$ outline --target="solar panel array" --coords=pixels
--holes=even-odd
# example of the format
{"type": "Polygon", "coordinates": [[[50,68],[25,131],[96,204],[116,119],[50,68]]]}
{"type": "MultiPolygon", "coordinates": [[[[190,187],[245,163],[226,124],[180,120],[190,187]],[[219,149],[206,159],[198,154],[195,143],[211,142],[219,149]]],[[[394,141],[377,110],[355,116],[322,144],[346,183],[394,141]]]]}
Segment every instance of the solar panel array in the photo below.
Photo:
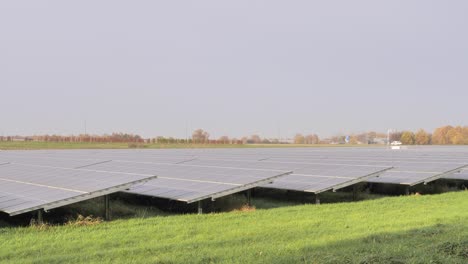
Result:
{"type": "Polygon", "coordinates": [[[258,169],[246,168],[237,168],[213,166],[204,166],[181,164],[169,164],[148,162],[144,163],[138,162],[116,161],[89,166],[88,168],[99,171],[107,171],[150,174],[155,173],[159,178],[147,183],[130,189],[128,192],[138,194],[166,198],[190,203],[209,198],[214,199],[230,194],[248,189],[270,182],[277,178],[290,173],[286,170],[258,169]]]}
{"type": "MultiPolygon", "coordinates": [[[[184,162],[192,161],[193,157],[184,155],[176,155],[171,157],[150,152],[128,151],[88,151],[16,151],[0,153],[0,159],[15,165],[26,167],[64,169],[91,172],[97,177],[104,174],[111,174],[115,176],[124,175],[130,179],[137,177],[150,177],[154,175],[158,175],[157,179],[152,180],[146,184],[133,184],[131,189],[126,188],[127,192],[188,202],[193,202],[209,198],[214,199],[234,193],[249,189],[271,182],[277,178],[290,173],[284,170],[236,168],[229,168],[214,166],[184,165],[184,162]]],[[[74,183],[75,177],[78,182],[82,181],[86,182],[87,178],[75,173],[71,175],[62,170],[63,178],[52,178],[48,185],[51,188],[63,182],[74,183]]],[[[42,174],[38,171],[29,171],[28,177],[41,179],[42,174]]],[[[17,213],[5,207],[0,207],[0,211],[8,212],[12,215],[17,213]]],[[[21,171],[11,175],[15,178],[21,179],[21,171]]],[[[8,171],[3,173],[0,169],[0,180],[3,175],[10,175],[8,171]]],[[[52,209],[48,204],[44,209],[52,209]]],[[[79,189],[83,194],[86,190],[79,189]]],[[[24,191],[18,187],[19,192],[24,191]]],[[[31,211],[38,208],[32,207],[31,211]]]]}
{"type": "Polygon", "coordinates": [[[90,171],[82,169],[72,169],[44,166],[7,163],[0,166],[0,210],[11,215],[15,215],[40,209],[47,210],[111,193],[121,191],[128,188],[134,184],[143,182],[156,177],[145,175],[129,175],[118,173],[100,172],[90,171]]]}
{"type": "MultiPolygon", "coordinates": [[[[381,173],[375,172],[367,175],[361,174],[362,179],[369,182],[399,184],[412,186],[422,183],[427,183],[440,178],[447,178],[460,171],[468,165],[468,147],[451,147],[447,148],[437,147],[413,147],[408,149],[394,150],[375,148],[334,148],[282,149],[216,150],[212,151],[200,150],[196,155],[202,159],[227,160],[231,162],[235,160],[257,160],[265,162],[285,164],[284,163],[308,164],[314,167],[329,164],[336,168],[350,171],[357,166],[370,166],[386,168],[393,167],[381,173]]],[[[291,168],[294,172],[291,176],[282,177],[270,187],[298,190],[307,190],[307,184],[311,183],[316,184],[318,179],[309,178],[306,182],[301,183],[296,176],[295,168],[291,168]]],[[[337,178],[344,176],[339,173],[332,173],[337,178]]],[[[320,172],[327,176],[326,172],[320,172]]]]}
{"type": "Polygon", "coordinates": [[[392,168],[383,166],[371,166],[324,164],[310,164],[298,162],[290,162],[272,161],[266,159],[254,162],[250,161],[234,160],[213,160],[201,158],[185,163],[190,164],[244,168],[254,168],[261,169],[272,168],[293,171],[293,173],[279,178],[270,184],[263,185],[260,187],[269,188],[291,190],[318,193],[334,189],[342,188],[364,180],[370,177],[376,176],[392,168]]]}
{"type": "Polygon", "coordinates": [[[130,188],[126,192],[188,202],[193,202],[209,198],[214,199],[233,193],[259,186],[269,188],[292,190],[318,193],[330,190],[334,190],[362,182],[401,184],[410,186],[435,180],[440,178],[455,179],[468,179],[468,147],[414,147],[406,149],[395,150],[376,148],[279,148],[247,149],[180,149],[152,150],[71,150],[7,151],[0,151],[0,210],[13,214],[40,207],[47,209],[63,203],[63,200],[72,201],[71,197],[79,197],[91,193],[97,195],[107,188],[126,183],[130,188]],[[141,180],[155,175],[159,176],[143,184],[128,183],[141,180]]]}

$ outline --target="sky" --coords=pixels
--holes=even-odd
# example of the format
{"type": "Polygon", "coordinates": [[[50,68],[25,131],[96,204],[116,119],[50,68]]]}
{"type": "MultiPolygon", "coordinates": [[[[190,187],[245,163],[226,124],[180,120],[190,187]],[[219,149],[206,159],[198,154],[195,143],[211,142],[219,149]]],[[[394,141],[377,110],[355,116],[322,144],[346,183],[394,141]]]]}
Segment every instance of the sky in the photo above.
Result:
{"type": "Polygon", "coordinates": [[[266,137],[291,137],[296,133],[317,133],[323,137],[369,131],[433,129],[447,124],[468,126],[468,1],[442,1],[424,0],[402,1],[346,0],[314,1],[243,1],[101,1],[14,1],[0,0],[0,135],[65,134],[122,132],[135,133],[147,137],[166,136],[185,137],[197,128],[206,129],[214,139],[224,135],[235,137],[256,134],[266,137]]]}

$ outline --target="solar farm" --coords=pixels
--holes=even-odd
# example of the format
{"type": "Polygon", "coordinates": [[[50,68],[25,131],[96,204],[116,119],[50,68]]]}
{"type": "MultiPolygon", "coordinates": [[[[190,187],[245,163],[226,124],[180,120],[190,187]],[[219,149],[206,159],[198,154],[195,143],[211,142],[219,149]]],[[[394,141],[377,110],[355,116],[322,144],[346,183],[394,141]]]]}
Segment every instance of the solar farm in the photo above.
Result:
{"type": "Polygon", "coordinates": [[[45,211],[69,204],[117,192],[123,192],[191,203],[207,200],[213,201],[221,197],[258,188],[278,189],[314,193],[319,204],[319,193],[336,190],[363,182],[372,183],[406,185],[408,192],[411,186],[428,183],[440,179],[468,180],[468,148],[456,148],[431,147],[399,150],[391,150],[383,148],[283,149],[212,149],[172,150],[80,150],[6,151],[0,152],[0,211],[13,215],[36,211],[45,211]]]}
{"type": "MultiPolygon", "coordinates": [[[[392,150],[384,147],[312,148],[260,148],[238,149],[140,149],[102,150],[14,150],[0,152],[0,210],[5,218],[26,215],[34,218],[40,223],[47,222],[48,213],[55,209],[92,199],[103,197],[105,220],[111,220],[112,205],[111,194],[123,194],[127,197],[150,197],[169,202],[176,201],[180,204],[196,205],[197,211],[179,216],[130,219],[128,223],[151,225],[151,228],[172,228],[177,231],[186,223],[192,230],[226,224],[218,229],[228,232],[234,227],[224,218],[237,217],[231,213],[212,214],[206,205],[229,196],[242,194],[248,206],[252,206],[252,199],[261,199],[262,192],[253,192],[257,190],[274,190],[300,193],[313,197],[314,202],[307,205],[280,206],[276,208],[243,213],[261,218],[262,227],[274,223],[276,228],[289,227],[290,232],[300,232],[294,228],[305,228],[301,221],[297,227],[290,227],[290,221],[298,221],[298,217],[303,214],[310,220],[326,226],[322,221],[336,222],[337,218],[357,217],[348,211],[353,207],[366,212],[366,207],[379,208],[373,212],[369,211],[360,216],[377,223],[383,219],[377,220],[379,212],[395,222],[404,221],[400,224],[406,228],[427,227],[440,219],[438,214],[451,215],[458,221],[454,228],[465,228],[468,216],[459,209],[466,207],[466,191],[441,194],[441,206],[432,209],[435,215],[430,216],[426,202],[439,198],[435,195],[424,195],[418,200],[394,200],[394,206],[413,210],[419,214],[407,218],[415,221],[410,223],[398,218],[403,215],[391,215],[395,210],[385,211],[392,199],[409,199],[414,188],[442,181],[460,183],[465,187],[468,180],[468,147],[435,147],[415,147],[392,150]],[[355,203],[321,204],[321,195],[346,189],[358,193],[356,186],[367,186],[380,185],[397,186],[403,189],[402,198],[385,198],[355,203]],[[270,215],[278,213],[278,218],[270,215]],[[331,216],[324,211],[330,211],[331,216]]],[[[466,230],[456,231],[463,243],[460,250],[466,250],[466,230]]],[[[159,256],[153,258],[154,262],[172,260],[159,256]]],[[[10,229],[12,239],[21,235],[10,229]]],[[[186,255],[176,261],[190,262],[186,255]]],[[[235,238],[231,235],[221,236],[230,241],[235,238]]],[[[231,262],[221,258],[211,262],[231,262]]],[[[107,225],[118,225],[118,221],[110,221],[107,225]]],[[[454,263],[458,263],[459,256],[453,256],[454,263]]],[[[46,239],[52,239],[51,234],[45,234],[46,239]]],[[[87,260],[79,254],[79,261],[87,260]]],[[[104,232],[97,226],[96,233],[104,232]]],[[[9,260],[8,254],[3,256],[4,260],[9,260]]],[[[241,223],[248,225],[245,219],[241,223]]]]}

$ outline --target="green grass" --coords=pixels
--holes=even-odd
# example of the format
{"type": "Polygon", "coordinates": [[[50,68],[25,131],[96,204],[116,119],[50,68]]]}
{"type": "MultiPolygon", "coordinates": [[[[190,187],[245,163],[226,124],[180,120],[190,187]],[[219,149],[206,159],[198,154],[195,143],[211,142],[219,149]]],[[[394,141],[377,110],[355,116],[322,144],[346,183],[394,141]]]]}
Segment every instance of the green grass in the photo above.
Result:
{"type": "MultiPolygon", "coordinates": [[[[18,142],[0,141],[0,150],[23,150],[46,149],[128,149],[131,144],[127,143],[95,143],[73,142],[18,142]]],[[[154,144],[140,144],[139,148],[158,149],[189,148],[267,148],[290,147],[352,147],[363,146],[367,147],[372,146],[378,146],[376,145],[329,145],[320,144],[316,145],[298,144],[224,144],[186,144],[182,143],[178,144],[173,143],[171,144],[161,144],[158,143],[154,144]]]]}
{"type": "Polygon", "coordinates": [[[54,226],[46,228],[29,227],[0,229],[0,263],[217,263],[468,263],[468,191],[462,191],[437,195],[384,198],[353,203],[289,206],[272,209],[263,209],[250,212],[239,212],[199,215],[189,214],[117,220],[92,226],[54,226]]]}

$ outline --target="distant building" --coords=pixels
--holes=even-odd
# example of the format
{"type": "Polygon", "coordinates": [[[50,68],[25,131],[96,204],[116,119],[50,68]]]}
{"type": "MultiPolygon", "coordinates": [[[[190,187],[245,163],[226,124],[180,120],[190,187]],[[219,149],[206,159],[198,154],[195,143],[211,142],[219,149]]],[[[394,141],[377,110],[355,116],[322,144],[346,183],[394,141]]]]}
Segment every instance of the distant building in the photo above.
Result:
{"type": "Polygon", "coordinates": [[[381,138],[377,137],[375,138],[370,142],[368,143],[371,144],[379,144],[386,145],[388,141],[387,138],[381,138]]]}
{"type": "Polygon", "coordinates": [[[294,144],[294,139],[280,139],[280,144],[294,144]]]}
{"type": "Polygon", "coordinates": [[[273,138],[270,138],[266,139],[266,140],[273,144],[292,144],[294,143],[294,139],[283,139],[273,138]]]}

